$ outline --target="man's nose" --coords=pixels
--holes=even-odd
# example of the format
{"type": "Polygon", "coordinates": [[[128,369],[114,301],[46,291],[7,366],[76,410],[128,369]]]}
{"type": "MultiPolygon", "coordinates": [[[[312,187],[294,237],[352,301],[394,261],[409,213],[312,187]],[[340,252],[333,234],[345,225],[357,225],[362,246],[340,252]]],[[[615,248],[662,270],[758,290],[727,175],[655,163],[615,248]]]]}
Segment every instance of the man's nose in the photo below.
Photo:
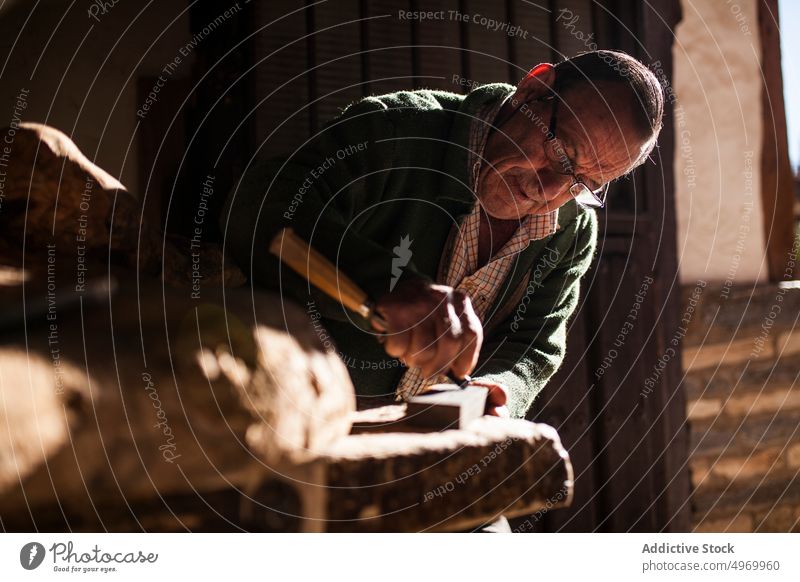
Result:
{"type": "Polygon", "coordinates": [[[563,193],[568,188],[572,181],[571,176],[559,174],[553,171],[539,172],[540,185],[542,196],[545,201],[551,201],[555,199],[563,193]]]}

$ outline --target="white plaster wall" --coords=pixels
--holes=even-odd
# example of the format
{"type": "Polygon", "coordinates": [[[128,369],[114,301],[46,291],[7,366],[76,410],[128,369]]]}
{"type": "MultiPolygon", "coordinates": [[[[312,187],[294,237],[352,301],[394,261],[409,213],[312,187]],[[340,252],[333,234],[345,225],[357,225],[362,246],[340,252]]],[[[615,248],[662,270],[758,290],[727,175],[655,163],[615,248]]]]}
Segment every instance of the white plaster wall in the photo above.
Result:
{"type": "Polygon", "coordinates": [[[683,19],[675,30],[676,38],[673,46],[676,138],[675,165],[678,235],[678,251],[681,281],[689,283],[702,279],[729,285],[767,279],[767,271],[760,191],[760,152],[762,139],[760,50],[757,21],[756,0],[682,0],[683,19]]]}
{"type": "MultiPolygon", "coordinates": [[[[94,1],[47,0],[37,4],[29,0],[16,0],[0,9],[0,127],[7,126],[11,120],[17,94],[23,89],[29,89],[28,107],[23,114],[23,121],[47,123],[70,135],[87,156],[121,181],[131,191],[141,196],[138,180],[138,137],[136,112],[139,107],[137,84],[139,76],[156,76],[190,39],[188,11],[180,14],[189,4],[184,0],[159,0],[140,13],[147,3],[120,0],[104,14],[98,13],[96,22],[87,13],[94,1]]],[[[183,59],[173,78],[189,77],[193,63],[193,55],[183,59]]]]}

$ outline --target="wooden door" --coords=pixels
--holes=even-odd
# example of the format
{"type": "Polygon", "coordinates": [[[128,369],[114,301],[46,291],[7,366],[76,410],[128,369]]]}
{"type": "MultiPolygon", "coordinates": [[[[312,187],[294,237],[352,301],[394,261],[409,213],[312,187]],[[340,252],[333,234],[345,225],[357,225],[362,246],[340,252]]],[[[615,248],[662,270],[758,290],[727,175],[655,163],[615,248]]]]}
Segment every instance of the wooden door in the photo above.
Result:
{"type": "MultiPolygon", "coordinates": [[[[348,103],[364,95],[410,88],[426,87],[466,92],[459,78],[475,82],[504,81],[515,83],[531,66],[597,47],[623,49],[649,64],[668,84],[671,71],[672,30],[679,18],[678,0],[652,2],[571,0],[538,2],[477,0],[329,0],[324,3],[279,1],[248,3],[238,27],[230,26],[227,38],[199,46],[206,63],[215,63],[217,86],[199,89],[198,104],[218,102],[225,113],[214,117],[209,135],[248,137],[227,142],[224,157],[242,165],[257,151],[277,154],[291,151],[348,103]],[[400,19],[399,11],[423,10],[446,12],[444,22],[400,19]],[[476,14],[521,28],[512,34],[493,31],[470,18],[476,14]],[[240,42],[242,54],[233,59],[224,52],[240,42]],[[450,18],[454,11],[469,18],[450,18]]],[[[673,135],[670,104],[658,147],[651,161],[611,189],[609,208],[600,213],[601,239],[595,265],[584,281],[582,302],[570,325],[568,352],[564,365],[534,406],[530,418],[555,425],[572,457],[576,475],[573,507],[514,522],[525,531],[684,531],[688,526],[684,393],[679,388],[680,356],[664,359],[679,319],[674,206],[672,180],[673,135]]],[[[218,140],[210,139],[211,151],[195,157],[197,171],[217,156],[218,140]]],[[[205,17],[195,19],[199,27],[210,16],[211,4],[202,2],[205,17]]],[[[217,184],[230,186],[237,177],[233,169],[217,184]]]]}

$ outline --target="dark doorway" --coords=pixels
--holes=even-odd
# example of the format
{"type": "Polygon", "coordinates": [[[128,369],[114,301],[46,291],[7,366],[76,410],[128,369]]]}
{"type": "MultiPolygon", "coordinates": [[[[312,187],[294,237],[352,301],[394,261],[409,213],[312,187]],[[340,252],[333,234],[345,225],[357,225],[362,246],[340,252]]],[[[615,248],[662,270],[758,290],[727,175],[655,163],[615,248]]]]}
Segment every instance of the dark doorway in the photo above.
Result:
{"type": "MultiPolygon", "coordinates": [[[[197,185],[213,168],[219,193],[231,188],[254,152],[277,154],[291,151],[341,108],[364,95],[423,86],[465,93],[470,83],[501,81],[515,83],[531,66],[594,48],[621,48],[648,64],[669,87],[673,30],[680,17],[678,0],[649,2],[572,0],[568,1],[414,0],[329,0],[325,2],[253,1],[199,47],[198,85],[192,110],[187,113],[187,134],[192,136],[188,167],[174,202],[176,216],[189,215],[197,185]],[[450,18],[441,22],[402,19],[400,12],[420,10],[476,15],[520,27],[503,35],[469,19],[450,18]]],[[[686,467],[685,404],[680,382],[680,355],[667,357],[680,320],[674,216],[672,107],[668,100],[665,127],[652,159],[629,178],[613,185],[608,208],[600,213],[601,239],[595,265],[584,281],[582,303],[570,326],[567,359],[559,372],[533,406],[532,419],[556,426],[572,458],[576,476],[574,501],[570,509],[554,511],[528,522],[532,531],[687,531],[689,480],[686,467]]],[[[220,14],[219,2],[201,1],[193,4],[192,24],[197,35],[220,14]]],[[[169,218],[170,229],[181,231],[181,220],[169,218]]]]}

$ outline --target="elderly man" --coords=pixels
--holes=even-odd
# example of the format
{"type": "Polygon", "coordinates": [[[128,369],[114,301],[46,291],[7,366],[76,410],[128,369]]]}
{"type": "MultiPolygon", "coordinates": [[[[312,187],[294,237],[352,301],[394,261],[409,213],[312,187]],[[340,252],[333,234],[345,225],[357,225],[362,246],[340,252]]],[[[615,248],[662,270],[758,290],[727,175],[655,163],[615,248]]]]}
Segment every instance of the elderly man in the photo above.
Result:
{"type": "Polygon", "coordinates": [[[254,164],[230,196],[221,219],[227,249],[255,280],[306,306],[332,336],[359,394],[410,396],[450,376],[472,375],[472,383],[490,387],[488,413],[522,418],[564,357],[567,322],[578,301],[579,281],[592,261],[598,232],[594,208],[603,206],[608,184],[643,162],[652,150],[661,127],[663,95],[656,77],[643,65],[625,53],[595,50],[553,65],[540,63],[517,86],[490,84],[476,88],[466,96],[429,89],[364,98],[348,108],[287,158],[254,164]],[[284,268],[267,251],[269,241],[281,227],[292,227],[372,296],[389,329],[380,343],[372,326],[329,300],[284,268]]]}

